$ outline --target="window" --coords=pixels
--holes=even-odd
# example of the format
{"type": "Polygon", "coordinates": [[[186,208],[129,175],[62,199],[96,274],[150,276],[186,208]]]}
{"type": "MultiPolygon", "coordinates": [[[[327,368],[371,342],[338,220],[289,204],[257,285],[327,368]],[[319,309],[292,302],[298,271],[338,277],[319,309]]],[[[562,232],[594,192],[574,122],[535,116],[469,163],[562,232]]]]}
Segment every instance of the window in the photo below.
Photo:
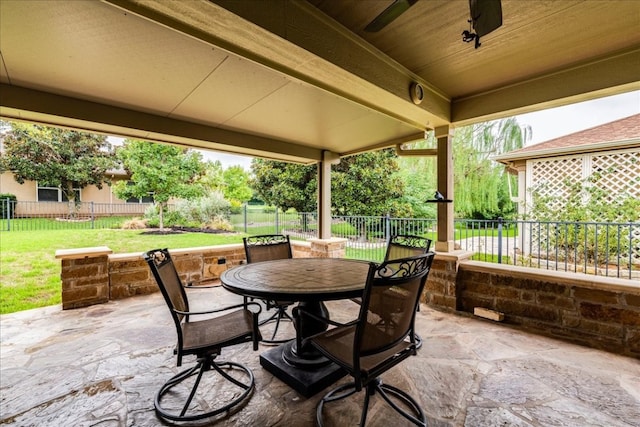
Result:
{"type": "MultiPolygon", "coordinates": [[[[68,197],[63,192],[60,188],[50,187],[42,187],[38,186],[37,191],[37,200],[41,202],[68,202],[68,197]]],[[[76,187],[77,201],[81,201],[81,190],[76,187]]]]}
{"type": "Polygon", "coordinates": [[[126,200],[126,203],[139,203],[137,204],[146,203],[153,203],[154,201],[152,194],[148,194],[150,195],[140,198],[130,198],[126,200]]]}
{"type": "MultiPolygon", "coordinates": [[[[147,196],[141,197],[143,198],[132,197],[126,200],[126,203],[139,203],[137,204],[144,203],[154,203],[153,192],[149,192],[147,196]]],[[[128,184],[126,185],[132,185],[134,184],[130,181],[126,183],[128,184]]]]}

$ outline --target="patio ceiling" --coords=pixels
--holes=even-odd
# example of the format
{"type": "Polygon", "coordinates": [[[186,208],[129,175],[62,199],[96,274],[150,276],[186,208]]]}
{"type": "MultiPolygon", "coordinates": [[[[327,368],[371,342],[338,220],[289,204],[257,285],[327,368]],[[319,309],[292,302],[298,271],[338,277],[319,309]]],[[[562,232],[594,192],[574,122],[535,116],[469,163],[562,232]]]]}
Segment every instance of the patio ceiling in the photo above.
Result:
{"type": "Polygon", "coordinates": [[[364,32],[364,27],[393,1],[383,0],[144,1],[140,0],[54,1],[0,0],[0,115],[5,118],[38,122],[239,154],[307,163],[321,160],[324,149],[343,156],[420,138],[426,130],[451,124],[455,126],[537,110],[640,88],[640,3],[634,0],[538,1],[502,0],[503,26],[485,36],[479,49],[461,40],[461,32],[468,28],[468,0],[421,0],[379,32],[364,32]],[[425,88],[425,99],[418,106],[411,101],[410,84],[419,83],[425,88]]]}

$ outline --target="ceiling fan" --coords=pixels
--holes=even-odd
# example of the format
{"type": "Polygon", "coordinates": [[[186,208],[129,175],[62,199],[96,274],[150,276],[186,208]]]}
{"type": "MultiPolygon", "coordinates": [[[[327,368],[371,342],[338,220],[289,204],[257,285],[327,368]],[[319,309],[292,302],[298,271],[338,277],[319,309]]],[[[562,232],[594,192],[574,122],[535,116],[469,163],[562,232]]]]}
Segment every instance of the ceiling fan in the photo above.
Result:
{"type": "Polygon", "coordinates": [[[385,9],[364,28],[364,31],[369,32],[378,32],[397,18],[418,1],[419,0],[394,0],[394,2],[385,9]]]}
{"type": "MultiPolygon", "coordinates": [[[[501,0],[469,0],[470,17],[469,22],[475,33],[470,30],[463,32],[463,41],[467,42],[475,40],[477,49],[480,45],[479,38],[502,26],[502,19],[501,0]]],[[[395,1],[371,21],[363,30],[367,32],[378,32],[396,19],[414,5],[419,0],[393,0],[395,1]]]]}

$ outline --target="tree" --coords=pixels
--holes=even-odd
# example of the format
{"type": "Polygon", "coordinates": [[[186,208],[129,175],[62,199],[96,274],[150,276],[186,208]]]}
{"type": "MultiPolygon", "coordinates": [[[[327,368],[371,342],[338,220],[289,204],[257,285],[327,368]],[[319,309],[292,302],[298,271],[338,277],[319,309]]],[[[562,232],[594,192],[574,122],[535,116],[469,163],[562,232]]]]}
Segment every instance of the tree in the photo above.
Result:
{"type": "Polygon", "coordinates": [[[249,174],[240,166],[231,166],[224,170],[223,175],[224,186],[223,191],[226,199],[233,203],[241,205],[241,204],[248,201],[252,198],[253,192],[249,184],[249,174]]]}
{"type": "MultiPolygon", "coordinates": [[[[406,212],[407,206],[400,204],[403,191],[403,184],[396,175],[398,168],[395,155],[392,150],[382,150],[342,158],[338,165],[332,166],[332,207],[338,215],[380,215],[390,212],[395,214],[406,212]]],[[[258,159],[253,159],[252,168],[254,176],[252,183],[253,188],[266,203],[285,209],[293,208],[300,212],[308,212],[315,211],[317,207],[317,165],[308,166],[258,159]]]]}
{"type": "MultiPolygon", "coordinates": [[[[488,219],[515,211],[515,206],[510,200],[507,180],[512,180],[512,185],[516,185],[515,178],[506,173],[501,165],[492,160],[493,156],[522,147],[530,137],[531,131],[529,127],[521,127],[514,118],[477,124],[456,129],[453,139],[454,193],[454,207],[456,215],[462,217],[488,219]]],[[[437,186],[435,157],[407,157],[400,159],[402,181],[407,185],[406,198],[417,215],[428,217],[435,217],[435,206],[426,204],[424,200],[432,198],[437,186]]],[[[435,147],[436,141],[431,133],[428,139],[416,144],[414,148],[435,147]]]]}
{"type": "Polygon", "coordinates": [[[203,189],[201,185],[195,185],[204,172],[204,165],[200,154],[190,150],[171,145],[137,140],[125,140],[124,145],[116,152],[125,169],[130,175],[129,182],[119,182],[114,185],[114,192],[120,199],[137,198],[153,195],[154,202],[159,209],[160,229],[164,228],[163,213],[170,198],[182,198],[189,199],[202,195],[203,189]]]}
{"type": "Polygon", "coordinates": [[[208,161],[204,163],[204,174],[199,178],[197,183],[202,186],[205,192],[213,192],[217,191],[222,192],[225,186],[223,175],[224,171],[221,163],[218,159],[214,161],[208,161]]]}
{"type": "MultiPolygon", "coordinates": [[[[404,198],[405,202],[409,204],[413,213],[416,217],[429,218],[436,218],[436,205],[424,202],[432,198],[437,188],[437,175],[436,171],[437,165],[436,158],[431,156],[417,157],[410,157],[400,157],[398,161],[400,169],[399,176],[405,186],[405,194],[404,198]]],[[[428,135],[427,139],[414,144],[412,148],[417,149],[424,149],[437,146],[434,135],[431,131],[428,135]]]]}
{"type": "Polygon", "coordinates": [[[37,181],[40,186],[60,188],[70,207],[69,212],[70,216],[75,216],[76,206],[79,201],[77,190],[92,185],[101,188],[104,183],[110,183],[104,172],[116,166],[115,157],[105,136],[58,128],[29,124],[11,122],[11,129],[4,138],[4,151],[0,160],[0,170],[10,170],[21,185],[26,181],[37,181]]]}
{"type": "MultiPolygon", "coordinates": [[[[332,166],[332,209],[336,214],[348,216],[375,215],[391,214],[401,216],[407,215],[411,208],[402,200],[404,185],[397,176],[398,167],[394,150],[382,150],[342,158],[340,164],[332,166]]],[[[253,178],[252,185],[256,192],[265,202],[283,209],[294,208],[299,212],[314,212],[317,208],[317,165],[308,166],[254,159],[252,163],[253,178]]],[[[357,220],[355,226],[361,231],[365,229],[366,221],[357,220]]]]}
{"type": "Polygon", "coordinates": [[[509,198],[507,179],[515,179],[507,174],[503,166],[492,160],[493,156],[521,148],[531,136],[531,130],[528,126],[524,127],[520,126],[515,118],[510,118],[501,120],[477,124],[457,129],[454,139],[454,181],[455,209],[457,214],[464,217],[473,218],[490,219],[515,211],[515,206],[509,198]]]}
{"type": "Polygon", "coordinates": [[[253,158],[251,166],[253,178],[250,182],[253,189],[265,203],[281,208],[285,210],[292,208],[299,212],[311,212],[316,210],[317,202],[317,169],[315,165],[303,165],[253,158]]]}
{"type": "Polygon", "coordinates": [[[398,174],[399,168],[396,155],[392,149],[368,152],[342,158],[339,164],[332,166],[332,206],[337,214],[350,216],[357,215],[377,216],[389,213],[393,216],[411,216],[410,206],[403,201],[404,191],[404,185],[398,174]]]}

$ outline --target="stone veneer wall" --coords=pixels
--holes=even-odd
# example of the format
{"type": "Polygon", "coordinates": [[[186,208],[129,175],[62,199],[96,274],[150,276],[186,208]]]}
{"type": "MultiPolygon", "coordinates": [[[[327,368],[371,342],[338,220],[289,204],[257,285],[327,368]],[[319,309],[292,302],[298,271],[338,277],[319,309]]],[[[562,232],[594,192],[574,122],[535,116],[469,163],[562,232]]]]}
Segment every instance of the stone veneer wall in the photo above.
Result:
{"type": "MultiPolygon", "coordinates": [[[[56,251],[56,258],[61,259],[62,305],[64,310],[78,308],[133,296],[148,294],[160,291],[141,253],[113,254],[108,247],[96,247],[56,251]]],[[[243,243],[205,247],[170,250],[171,254],[182,280],[186,283],[206,283],[218,279],[221,273],[228,268],[238,265],[246,260],[243,243]]],[[[321,246],[312,253],[312,244],[308,242],[291,241],[294,257],[299,257],[322,256],[321,246]]],[[[335,250],[332,245],[326,245],[331,251],[335,250]]],[[[324,251],[325,255],[329,249],[324,251]]]]}
{"type": "Polygon", "coordinates": [[[56,258],[61,259],[62,305],[64,310],[107,302],[109,298],[109,273],[108,269],[109,257],[112,251],[107,247],[94,247],[96,248],[62,250],[56,251],[56,258]]]}
{"type": "Polygon", "coordinates": [[[473,252],[459,250],[449,253],[438,253],[434,260],[426,282],[424,292],[421,298],[422,302],[435,307],[449,311],[455,311],[457,308],[457,284],[456,282],[459,268],[462,262],[471,258],[473,252]]]}
{"type": "MultiPolygon", "coordinates": [[[[422,297],[423,302],[438,309],[473,313],[476,306],[504,313],[504,323],[524,327],[536,332],[629,356],[640,357],[640,284],[636,281],[469,261],[472,252],[456,251],[451,253],[437,254],[422,297]]],[[[112,255],[108,247],[57,251],[56,257],[62,260],[62,291],[63,309],[76,308],[132,296],[158,292],[158,287],[140,253],[112,255]]],[[[171,250],[176,267],[185,283],[217,279],[226,268],[239,264],[245,260],[243,244],[171,250]],[[217,263],[222,259],[226,260],[224,264],[217,263]]],[[[321,240],[306,242],[292,241],[293,257],[344,257],[344,242],[339,239],[321,240]]]]}
{"type": "MultiPolygon", "coordinates": [[[[223,271],[246,261],[243,243],[205,247],[170,250],[176,269],[185,284],[200,282],[204,284],[217,279],[223,271]],[[219,264],[219,260],[224,260],[223,264],[219,264]]],[[[146,263],[142,258],[141,254],[130,254],[111,255],[109,259],[110,299],[118,299],[155,292],[159,289],[146,263]]],[[[311,251],[310,244],[305,242],[291,242],[294,257],[308,257],[311,251]]]]}
{"type": "Polygon", "coordinates": [[[469,261],[460,264],[456,281],[457,295],[457,310],[472,313],[476,306],[504,313],[504,323],[521,326],[538,333],[629,356],[640,358],[640,282],[604,277],[469,261]]]}

